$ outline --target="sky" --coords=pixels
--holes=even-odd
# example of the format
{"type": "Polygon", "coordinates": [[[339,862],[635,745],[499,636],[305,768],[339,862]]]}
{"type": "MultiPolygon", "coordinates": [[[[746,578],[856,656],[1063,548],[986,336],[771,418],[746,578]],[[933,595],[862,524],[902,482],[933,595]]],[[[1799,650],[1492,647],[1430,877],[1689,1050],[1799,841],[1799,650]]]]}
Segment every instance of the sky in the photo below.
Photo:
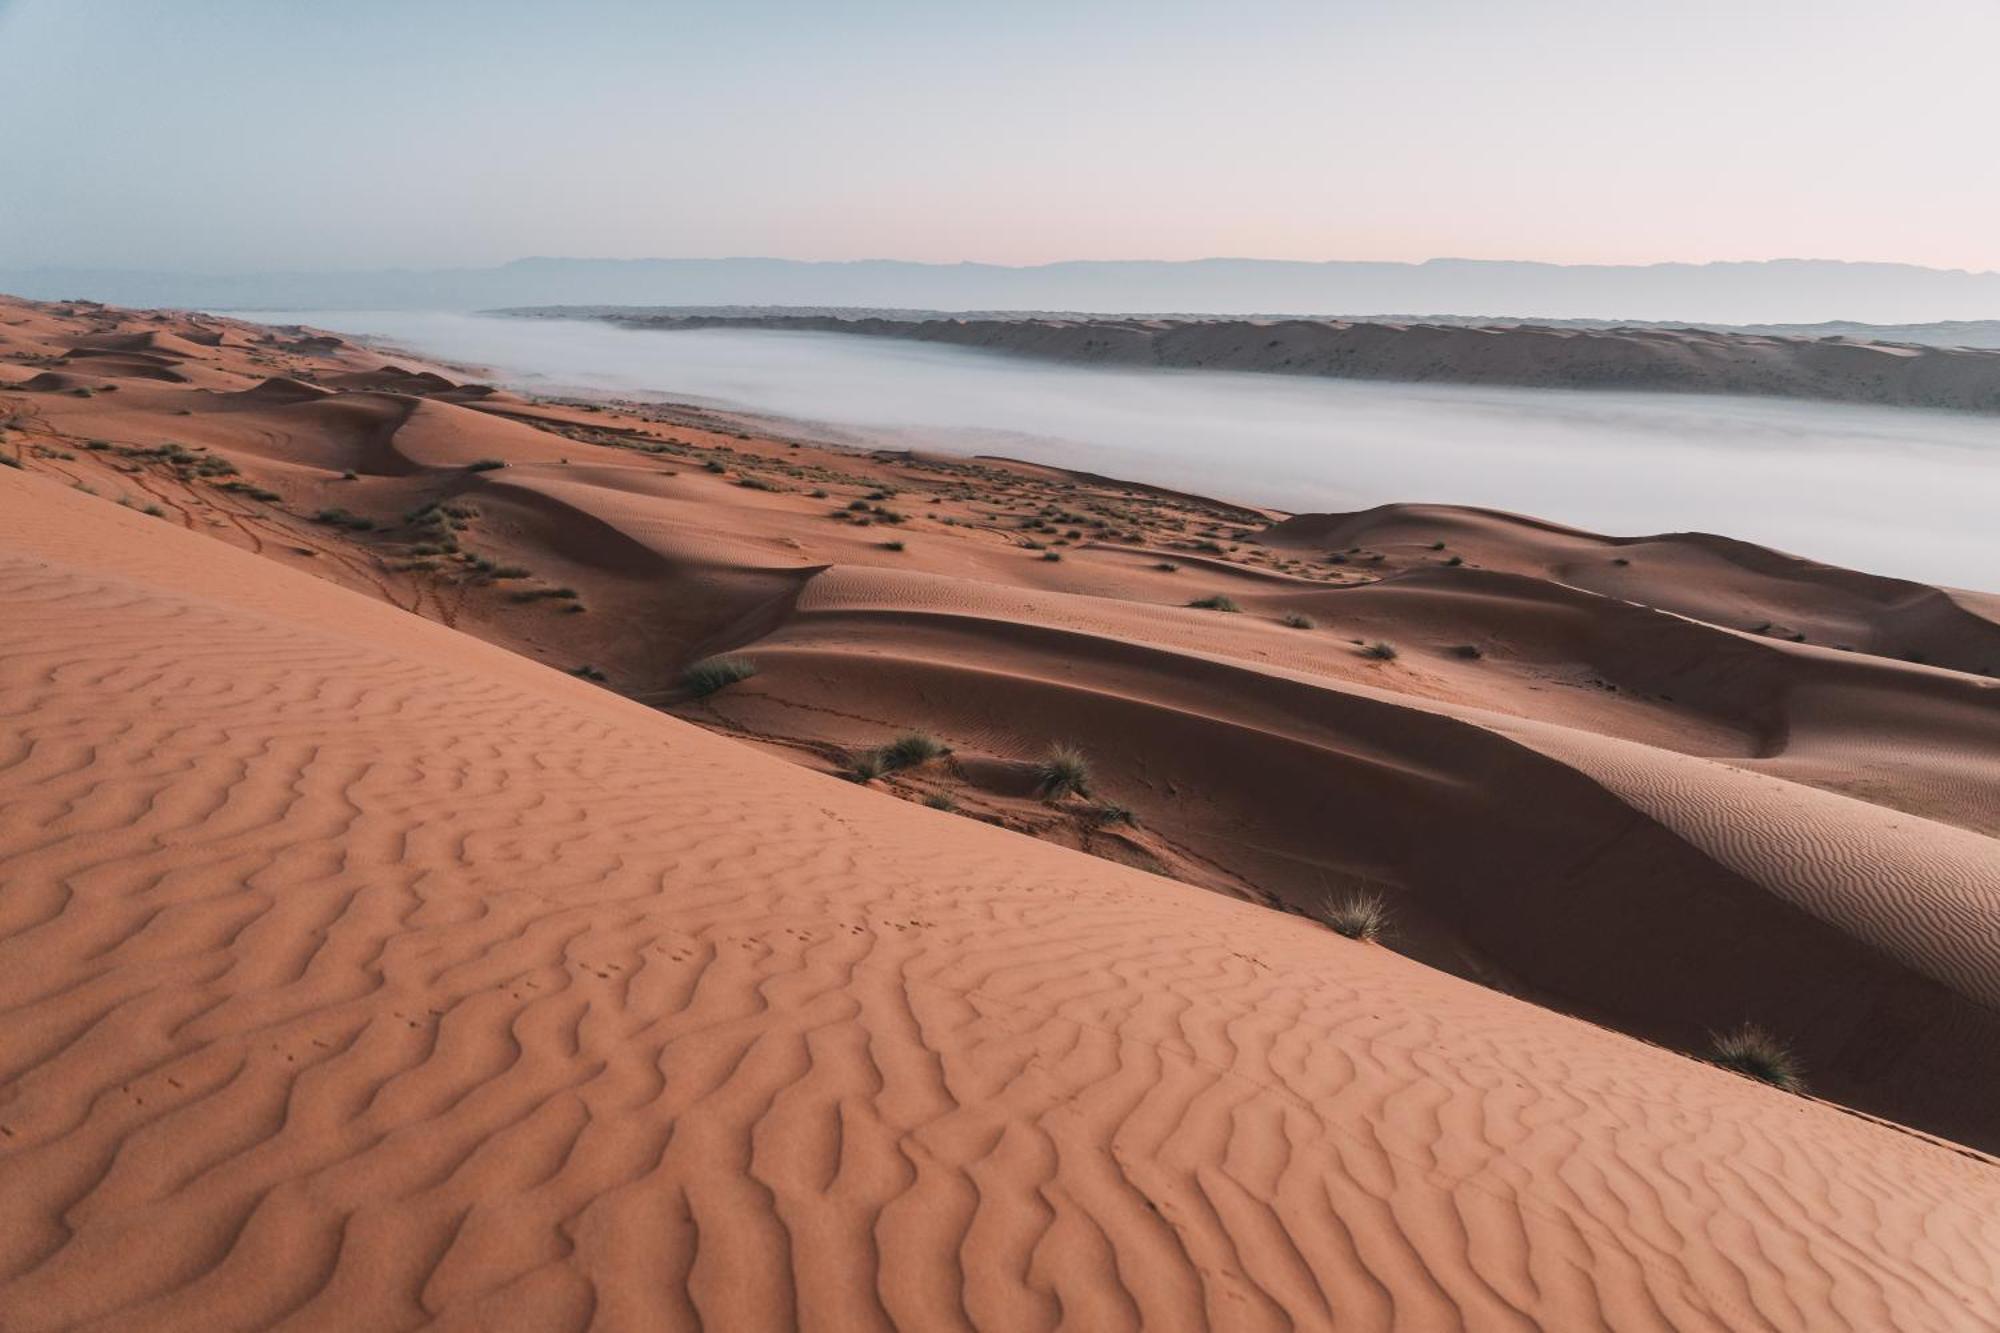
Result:
{"type": "Polygon", "coordinates": [[[1990,139],[1993,52],[2000,49],[2000,0],[1673,0],[1381,0],[905,2],[901,0],[545,0],[0,0],[0,264],[200,270],[485,265],[525,256],[874,258],[1031,264],[1064,259],[1233,257],[1420,260],[1439,256],[1605,263],[1813,257],[2000,270],[2000,180],[1990,139]]]}

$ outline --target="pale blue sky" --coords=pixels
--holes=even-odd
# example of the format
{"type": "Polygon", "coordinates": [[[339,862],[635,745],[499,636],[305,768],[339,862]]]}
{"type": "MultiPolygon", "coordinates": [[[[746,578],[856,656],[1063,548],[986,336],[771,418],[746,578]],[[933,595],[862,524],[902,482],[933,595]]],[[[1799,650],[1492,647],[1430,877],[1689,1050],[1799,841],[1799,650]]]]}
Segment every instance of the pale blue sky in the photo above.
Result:
{"type": "Polygon", "coordinates": [[[1028,263],[1067,258],[1425,258],[1439,255],[1602,262],[1808,256],[2000,269],[2000,175],[1990,137],[2000,0],[1662,0],[1402,0],[905,3],[900,0],[749,0],[712,4],[593,0],[0,0],[0,263],[209,268],[485,264],[525,255],[874,257],[1028,263]]]}

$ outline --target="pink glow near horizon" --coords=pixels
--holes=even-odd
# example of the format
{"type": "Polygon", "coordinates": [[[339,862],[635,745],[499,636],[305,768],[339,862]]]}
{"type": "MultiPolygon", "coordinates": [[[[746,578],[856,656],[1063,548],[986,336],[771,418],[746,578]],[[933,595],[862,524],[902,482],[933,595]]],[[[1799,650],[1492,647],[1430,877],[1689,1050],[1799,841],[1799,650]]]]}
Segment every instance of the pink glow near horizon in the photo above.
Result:
{"type": "Polygon", "coordinates": [[[10,133],[0,141],[0,263],[205,268],[484,264],[523,256],[766,255],[1030,264],[1064,259],[1244,257],[1420,260],[1436,256],[1607,263],[1813,257],[2000,269],[2000,183],[1986,143],[1990,52],[2000,48],[2000,7],[1989,0],[1916,0],[1893,11],[1859,0],[1649,6],[1569,0],[1274,3],[1239,13],[1191,3],[1025,3],[992,11],[898,0],[830,6],[799,0],[748,0],[728,7],[604,0],[561,6],[498,0],[292,6],[233,0],[167,6],[138,0],[0,0],[0,48],[10,67],[10,133]]]}

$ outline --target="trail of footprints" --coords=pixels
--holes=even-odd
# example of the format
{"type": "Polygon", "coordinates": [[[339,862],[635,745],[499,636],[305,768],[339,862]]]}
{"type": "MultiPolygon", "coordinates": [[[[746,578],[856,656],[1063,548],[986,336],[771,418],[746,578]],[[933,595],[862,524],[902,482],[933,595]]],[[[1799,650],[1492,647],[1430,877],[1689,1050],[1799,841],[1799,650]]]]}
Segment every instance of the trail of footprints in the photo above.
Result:
{"type": "Polygon", "coordinates": [[[0,569],[0,1328],[926,1328],[1970,1328],[2000,1321],[2000,1171],[1488,994],[1281,917],[968,823],[947,840],[927,817],[778,764],[566,679],[326,590],[218,553],[177,569],[172,588],[90,564],[78,542],[26,521],[0,569]]]}

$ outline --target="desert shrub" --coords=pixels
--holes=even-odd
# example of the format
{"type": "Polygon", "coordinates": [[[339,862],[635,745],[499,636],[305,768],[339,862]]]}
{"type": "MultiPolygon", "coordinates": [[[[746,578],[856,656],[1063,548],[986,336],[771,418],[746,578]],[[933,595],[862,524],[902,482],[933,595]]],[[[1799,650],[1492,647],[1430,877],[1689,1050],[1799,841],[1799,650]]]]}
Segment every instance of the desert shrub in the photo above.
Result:
{"type": "Polygon", "coordinates": [[[1187,604],[1190,608],[1232,613],[1239,612],[1241,608],[1230,598],[1223,595],[1214,595],[1192,601],[1187,604]]]}
{"type": "Polygon", "coordinates": [[[1051,747],[1036,767],[1037,793],[1046,800],[1055,800],[1072,795],[1089,794],[1091,773],[1087,757],[1074,746],[1059,744],[1051,747]]]}
{"type": "Polygon", "coordinates": [[[943,791],[926,794],[922,802],[928,808],[949,812],[955,812],[959,806],[957,799],[951,793],[943,791]]]}
{"type": "Polygon", "coordinates": [[[608,680],[608,676],[603,672],[592,665],[586,664],[572,669],[570,674],[592,681],[602,683],[608,680]]]}
{"type": "Polygon", "coordinates": [[[891,540],[879,544],[881,549],[893,552],[903,552],[906,548],[906,543],[900,540],[891,540]]]}
{"type": "Polygon", "coordinates": [[[848,768],[848,776],[856,782],[864,784],[881,777],[888,771],[879,751],[865,751],[853,756],[850,760],[848,768]]]}
{"type": "Polygon", "coordinates": [[[1063,558],[1062,553],[1054,550],[1049,550],[1044,552],[1041,558],[1044,562],[1060,562],[1063,558]]]}
{"type": "Polygon", "coordinates": [[[1100,800],[1084,808],[1079,814],[1090,823],[1102,826],[1117,824],[1133,824],[1136,820],[1134,814],[1130,808],[1114,801],[1100,800]]]}
{"type": "Polygon", "coordinates": [[[757,673],[756,664],[746,659],[726,656],[717,656],[700,660],[687,667],[681,674],[681,684],[696,697],[706,697],[730,685],[752,677],[757,673]]]}
{"type": "Polygon", "coordinates": [[[1155,564],[1154,568],[1159,572],[1172,573],[1178,573],[1181,567],[1176,563],[1163,561],[1155,564]]]}
{"type": "Polygon", "coordinates": [[[480,472],[503,469],[508,465],[504,460],[488,458],[475,461],[467,465],[467,471],[480,472]]]}
{"type": "Polygon", "coordinates": [[[1805,1089],[1802,1067],[1791,1049],[1766,1030],[1747,1022],[1725,1033],[1711,1033],[1710,1063],[1790,1092],[1801,1092],[1805,1089]]]}
{"type": "Polygon", "coordinates": [[[355,531],[372,531],[377,525],[373,519],[353,514],[341,508],[332,507],[319,510],[313,516],[314,521],[331,526],[343,527],[355,531]]]}
{"type": "Polygon", "coordinates": [[[1483,657],[1483,650],[1476,645],[1470,644],[1455,645],[1450,651],[1455,657],[1470,660],[1477,660],[1483,657]]]}
{"type": "Polygon", "coordinates": [[[923,731],[912,731],[902,735],[878,751],[885,766],[894,769],[914,767],[949,753],[949,748],[931,734],[923,731]]]}
{"type": "Polygon", "coordinates": [[[1395,646],[1384,641],[1377,641],[1367,645],[1362,651],[1364,656],[1372,659],[1385,661],[1397,659],[1399,653],[1395,646]]]}
{"type": "Polygon", "coordinates": [[[1280,623],[1286,627],[1304,630],[1309,630],[1315,628],[1315,622],[1309,617],[1295,613],[1282,616],[1280,623]]]}
{"type": "Polygon", "coordinates": [[[726,470],[726,466],[718,460],[711,459],[704,462],[703,467],[705,471],[714,474],[723,474],[726,470]]]}
{"type": "Polygon", "coordinates": [[[1329,929],[1347,938],[1365,942],[1376,942],[1387,928],[1389,919],[1388,910],[1381,896],[1374,892],[1359,891],[1344,895],[1327,894],[1313,912],[1315,918],[1329,929]]]}

